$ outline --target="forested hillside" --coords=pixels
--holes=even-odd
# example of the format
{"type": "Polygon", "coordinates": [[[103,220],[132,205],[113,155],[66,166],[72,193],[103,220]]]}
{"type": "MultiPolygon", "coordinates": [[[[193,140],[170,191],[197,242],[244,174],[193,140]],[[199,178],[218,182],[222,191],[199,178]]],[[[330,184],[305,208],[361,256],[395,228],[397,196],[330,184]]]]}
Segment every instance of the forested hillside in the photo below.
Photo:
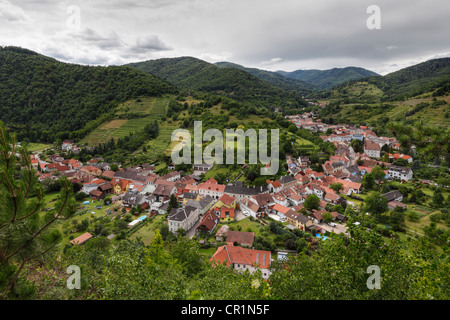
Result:
{"type": "Polygon", "coordinates": [[[139,96],[159,96],[163,94],[177,92],[174,87],[153,76],[132,68],[119,66],[109,67],[94,67],[63,63],[56,60],[25,49],[13,47],[0,47],[0,118],[11,130],[17,133],[19,141],[24,140],[48,142],[53,142],[57,139],[74,138],[80,138],[84,136],[92,129],[106,119],[108,114],[120,103],[139,96]]]}
{"type": "Polygon", "coordinates": [[[443,58],[431,60],[409,67],[400,70],[381,77],[370,77],[359,80],[351,81],[338,86],[325,93],[319,93],[318,96],[333,98],[347,99],[350,102],[366,102],[399,101],[429,92],[435,91],[434,96],[441,96],[450,91],[450,58],[443,58]]]}
{"type": "Polygon", "coordinates": [[[376,73],[362,68],[354,67],[348,67],[344,68],[335,68],[328,70],[298,70],[291,72],[279,71],[277,72],[287,78],[305,81],[314,85],[323,90],[327,90],[337,85],[353,80],[357,80],[371,76],[379,76],[376,73]]]}
{"type": "Polygon", "coordinates": [[[220,68],[207,62],[191,57],[182,57],[178,58],[173,58],[161,59],[129,64],[132,67],[149,73],[159,77],[174,85],[186,90],[200,91],[204,92],[221,94],[238,101],[251,103],[257,106],[275,107],[282,105],[304,105],[305,103],[299,94],[294,94],[273,86],[266,82],[244,71],[233,68],[220,68]]]}
{"type": "Polygon", "coordinates": [[[313,84],[304,81],[286,77],[278,73],[259,69],[255,68],[249,68],[236,64],[228,62],[220,62],[215,64],[217,66],[221,68],[233,68],[242,70],[249,73],[258,78],[274,86],[282,89],[287,91],[291,91],[299,94],[303,94],[308,93],[319,90],[320,88],[313,84]]]}

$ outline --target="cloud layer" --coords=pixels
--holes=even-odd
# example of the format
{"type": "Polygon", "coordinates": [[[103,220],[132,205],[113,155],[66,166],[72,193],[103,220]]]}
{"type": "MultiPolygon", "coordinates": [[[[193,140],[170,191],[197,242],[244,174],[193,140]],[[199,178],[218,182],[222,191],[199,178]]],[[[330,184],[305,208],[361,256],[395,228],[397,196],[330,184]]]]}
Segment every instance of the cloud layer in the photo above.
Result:
{"type": "Polygon", "coordinates": [[[247,66],[271,70],[326,69],[334,67],[359,66],[384,74],[438,56],[449,56],[450,8],[446,0],[395,0],[378,0],[377,4],[381,10],[381,30],[369,30],[366,23],[370,15],[366,11],[373,2],[364,0],[328,0],[314,1],[283,0],[277,1],[255,0],[91,0],[0,0],[0,45],[18,45],[69,62],[84,64],[111,65],[165,57],[192,56],[212,62],[227,60],[247,66]]]}

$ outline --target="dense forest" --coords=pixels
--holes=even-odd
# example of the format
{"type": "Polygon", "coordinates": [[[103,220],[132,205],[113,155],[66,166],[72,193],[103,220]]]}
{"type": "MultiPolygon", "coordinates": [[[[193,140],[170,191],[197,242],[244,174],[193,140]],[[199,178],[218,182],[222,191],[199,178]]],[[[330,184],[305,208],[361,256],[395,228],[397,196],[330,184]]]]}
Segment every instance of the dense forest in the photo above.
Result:
{"type": "Polygon", "coordinates": [[[161,59],[129,64],[129,66],[139,69],[159,77],[174,85],[186,90],[207,92],[220,94],[238,101],[250,103],[258,107],[263,106],[272,108],[283,105],[288,105],[301,106],[306,104],[299,94],[292,93],[276,87],[242,70],[231,68],[222,68],[198,59],[190,57],[182,57],[178,58],[173,58],[161,59]]]}
{"type": "Polygon", "coordinates": [[[251,74],[259,79],[264,81],[270,84],[275,87],[280,88],[287,91],[294,92],[298,94],[306,94],[315,91],[319,90],[320,88],[313,84],[308,82],[296,79],[286,77],[279,73],[255,68],[249,68],[236,64],[228,62],[219,62],[214,64],[221,68],[233,68],[242,70],[251,74]]]}
{"type": "Polygon", "coordinates": [[[362,79],[368,77],[375,77],[380,76],[374,72],[362,68],[352,67],[347,67],[345,68],[335,68],[328,70],[297,70],[292,72],[278,71],[278,73],[289,79],[301,80],[312,84],[323,90],[330,89],[338,85],[349,81],[362,79]]]}
{"type": "Polygon", "coordinates": [[[107,119],[119,103],[144,95],[151,96],[159,96],[163,94],[177,92],[174,87],[149,74],[127,67],[94,67],[63,63],[28,50],[14,47],[0,48],[0,119],[12,130],[16,132],[19,141],[27,141],[53,142],[58,139],[76,139],[85,136],[88,132],[107,119]]]}

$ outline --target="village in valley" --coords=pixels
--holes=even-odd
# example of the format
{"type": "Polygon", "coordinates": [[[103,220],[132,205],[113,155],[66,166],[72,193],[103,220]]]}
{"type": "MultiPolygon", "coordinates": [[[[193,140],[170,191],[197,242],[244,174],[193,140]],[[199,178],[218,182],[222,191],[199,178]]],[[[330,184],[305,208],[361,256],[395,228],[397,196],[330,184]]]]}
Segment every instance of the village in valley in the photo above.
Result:
{"type": "Polygon", "coordinates": [[[390,1],[372,6],[358,1],[333,2],[267,1],[183,1],[34,1],[0,0],[0,137],[0,301],[142,300],[143,310],[164,310],[164,315],[178,320],[182,316],[278,316],[291,310],[318,316],[317,304],[307,308],[308,301],[341,301],[328,310],[339,312],[344,301],[448,300],[450,291],[450,63],[448,1],[402,5],[390,1]]]}
{"type": "MultiPolygon", "coordinates": [[[[78,192],[74,194],[80,205],[72,223],[67,222],[63,227],[67,247],[81,245],[98,236],[105,236],[109,239],[132,237],[143,240],[148,246],[156,232],[197,239],[208,260],[231,265],[233,269],[254,271],[259,269],[265,280],[271,275],[271,262],[297,254],[298,246],[288,235],[301,235],[309,241],[308,247],[319,241],[328,241],[336,234],[349,235],[349,225],[356,226],[361,224],[348,214],[364,205],[364,176],[371,173],[375,168],[385,174],[381,177],[377,176],[376,183],[393,180],[403,183],[414,179],[411,167],[393,165],[400,159],[409,166],[414,157],[400,153],[399,143],[396,138],[378,136],[367,126],[331,125],[323,123],[311,113],[285,116],[294,126],[319,134],[321,139],[336,145],[335,154],[322,164],[322,170],[313,171],[310,156],[293,157],[287,154],[285,175],[274,181],[268,180],[264,186],[245,186],[242,180],[223,184],[212,178],[205,178],[205,174],[214,167],[209,164],[194,164],[189,172],[178,170],[174,164],[167,163],[168,173],[157,175],[155,165],[146,163],[132,167],[123,167],[119,164],[105,163],[102,158],[94,158],[84,163],[71,158],[66,159],[61,154],[76,154],[81,150],[74,142],[67,140],[44,161],[39,153],[31,154],[31,163],[37,171],[39,182],[49,185],[61,176],[66,176],[73,185],[78,185],[78,192]],[[360,141],[360,149],[357,153],[352,146],[353,141],[360,141]],[[267,237],[271,240],[272,245],[267,245],[267,237]]],[[[404,196],[397,190],[382,192],[382,197],[386,198],[389,210],[407,210],[407,205],[402,202],[404,196]]]]}

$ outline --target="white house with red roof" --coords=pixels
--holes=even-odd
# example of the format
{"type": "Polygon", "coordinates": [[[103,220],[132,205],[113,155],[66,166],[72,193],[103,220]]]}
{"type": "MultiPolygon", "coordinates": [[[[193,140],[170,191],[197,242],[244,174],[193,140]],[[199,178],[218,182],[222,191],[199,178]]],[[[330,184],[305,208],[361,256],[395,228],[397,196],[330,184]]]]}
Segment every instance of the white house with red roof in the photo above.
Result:
{"type": "Polygon", "coordinates": [[[218,248],[214,255],[209,259],[215,264],[224,264],[231,267],[235,270],[242,271],[240,272],[248,271],[252,274],[258,270],[261,271],[263,279],[268,279],[271,273],[270,269],[271,263],[271,251],[250,249],[237,246],[224,245],[218,248]]]}

